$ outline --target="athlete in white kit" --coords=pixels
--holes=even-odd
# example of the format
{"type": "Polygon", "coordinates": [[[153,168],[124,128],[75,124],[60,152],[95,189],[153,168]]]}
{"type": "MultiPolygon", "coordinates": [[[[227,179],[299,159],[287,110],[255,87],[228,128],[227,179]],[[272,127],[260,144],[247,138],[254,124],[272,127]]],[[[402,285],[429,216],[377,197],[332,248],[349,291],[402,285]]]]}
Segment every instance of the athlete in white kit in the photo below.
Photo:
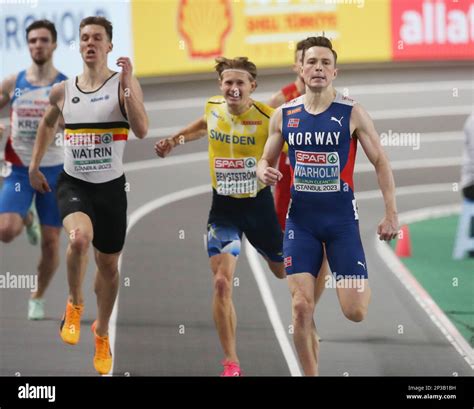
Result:
{"type": "Polygon", "coordinates": [[[112,49],[112,24],[103,17],[86,17],[80,23],[80,51],[84,64],[84,72],[80,75],[53,87],[50,96],[50,104],[44,117],[40,124],[29,172],[32,186],[41,193],[51,189],[39,168],[45,149],[53,135],[54,124],[61,115],[64,119],[65,125],[64,143],[65,147],[64,169],[58,180],[57,195],[62,220],[69,239],[67,262],[69,293],[66,309],[60,327],[60,335],[63,341],[73,345],[78,343],[80,335],[80,321],[84,306],[83,301],[82,284],[88,261],[88,249],[93,245],[97,268],[95,290],[97,296],[98,316],[92,327],[95,338],[94,368],[102,375],[110,371],[112,363],[108,333],[109,321],[117,294],[119,281],[118,262],[125,240],[127,203],[126,186],[122,158],[130,127],[138,138],[144,138],[148,130],[148,118],[144,107],[142,90],[137,80],[132,74],[132,67],[129,57],[120,57],[116,64],[122,68],[122,73],[111,71],[107,65],[107,55],[112,49]]]}

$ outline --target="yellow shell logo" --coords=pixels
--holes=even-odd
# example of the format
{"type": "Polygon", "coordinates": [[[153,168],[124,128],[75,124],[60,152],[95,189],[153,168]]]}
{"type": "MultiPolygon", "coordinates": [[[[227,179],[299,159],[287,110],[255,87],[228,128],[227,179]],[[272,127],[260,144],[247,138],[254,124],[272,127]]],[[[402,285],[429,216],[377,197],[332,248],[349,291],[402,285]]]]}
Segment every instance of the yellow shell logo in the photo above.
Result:
{"type": "Polygon", "coordinates": [[[185,42],[190,53],[191,57],[209,58],[218,56],[223,54],[223,48],[225,39],[231,28],[231,6],[229,0],[180,0],[178,14],[178,29],[185,42]]]}

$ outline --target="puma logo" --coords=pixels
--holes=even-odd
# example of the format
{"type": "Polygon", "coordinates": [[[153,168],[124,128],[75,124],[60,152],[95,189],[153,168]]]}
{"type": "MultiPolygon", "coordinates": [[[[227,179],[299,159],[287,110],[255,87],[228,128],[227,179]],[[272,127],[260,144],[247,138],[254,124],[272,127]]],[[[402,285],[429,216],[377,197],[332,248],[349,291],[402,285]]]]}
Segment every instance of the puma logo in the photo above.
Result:
{"type": "Polygon", "coordinates": [[[365,271],[366,269],[365,264],[360,261],[358,261],[358,265],[361,265],[364,269],[365,271]]]}
{"type": "Polygon", "coordinates": [[[332,121],[338,122],[341,127],[342,127],[342,123],[341,122],[343,118],[343,116],[338,120],[336,117],[332,116],[331,118],[331,122],[332,121]]]}

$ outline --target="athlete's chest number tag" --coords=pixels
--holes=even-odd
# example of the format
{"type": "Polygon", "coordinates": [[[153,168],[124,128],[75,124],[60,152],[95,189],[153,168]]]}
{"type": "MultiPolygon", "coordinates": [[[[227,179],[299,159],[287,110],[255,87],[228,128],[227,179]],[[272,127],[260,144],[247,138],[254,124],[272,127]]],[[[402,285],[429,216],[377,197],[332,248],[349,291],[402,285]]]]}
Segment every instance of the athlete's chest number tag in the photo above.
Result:
{"type": "Polygon", "coordinates": [[[108,170],[112,168],[113,152],[113,135],[109,132],[101,134],[93,133],[72,134],[66,136],[68,145],[71,146],[71,151],[75,172],[87,172],[108,170]]]}
{"type": "Polygon", "coordinates": [[[294,186],[296,191],[305,192],[335,192],[340,190],[340,164],[338,152],[309,152],[296,150],[295,155],[294,186]]]}
{"type": "Polygon", "coordinates": [[[217,193],[221,195],[226,195],[245,194],[256,195],[257,191],[257,179],[256,172],[257,160],[253,157],[246,157],[242,158],[214,158],[214,169],[217,186],[217,193]]]}

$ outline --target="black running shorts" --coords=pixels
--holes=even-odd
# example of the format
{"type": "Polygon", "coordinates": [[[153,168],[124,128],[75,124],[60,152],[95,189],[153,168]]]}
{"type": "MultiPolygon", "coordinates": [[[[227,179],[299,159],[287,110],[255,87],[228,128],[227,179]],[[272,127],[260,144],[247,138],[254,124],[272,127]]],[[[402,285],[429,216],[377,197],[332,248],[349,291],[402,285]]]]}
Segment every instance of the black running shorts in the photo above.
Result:
{"type": "Polygon", "coordinates": [[[70,214],[77,212],[82,212],[88,215],[92,222],[93,228],[93,244],[96,249],[103,253],[110,254],[116,253],[121,251],[125,241],[127,221],[127,198],[125,188],[126,179],[124,175],[111,181],[97,184],[83,181],[67,174],[63,171],[59,176],[57,184],[57,196],[58,204],[62,220],[70,214]]]}

